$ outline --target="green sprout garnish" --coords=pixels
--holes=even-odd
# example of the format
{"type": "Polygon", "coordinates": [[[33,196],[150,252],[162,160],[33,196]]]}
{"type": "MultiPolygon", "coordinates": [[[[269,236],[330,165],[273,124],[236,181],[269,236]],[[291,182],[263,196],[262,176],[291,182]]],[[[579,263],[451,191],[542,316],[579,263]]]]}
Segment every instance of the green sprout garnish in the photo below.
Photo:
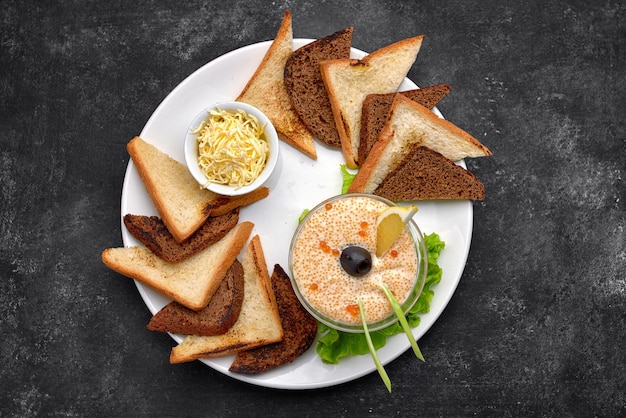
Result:
{"type": "Polygon", "coordinates": [[[388,391],[391,392],[391,382],[382,364],[379,359],[375,348],[372,342],[370,334],[368,328],[364,310],[363,304],[360,298],[358,298],[357,302],[359,309],[361,319],[365,336],[369,350],[378,372],[386,386],[388,391]]]}
{"type": "Polygon", "coordinates": [[[402,310],[400,305],[385,283],[381,283],[381,288],[385,294],[389,301],[395,313],[398,318],[399,322],[408,338],[416,357],[422,361],[425,361],[423,356],[416,342],[406,318],[402,310]]]}

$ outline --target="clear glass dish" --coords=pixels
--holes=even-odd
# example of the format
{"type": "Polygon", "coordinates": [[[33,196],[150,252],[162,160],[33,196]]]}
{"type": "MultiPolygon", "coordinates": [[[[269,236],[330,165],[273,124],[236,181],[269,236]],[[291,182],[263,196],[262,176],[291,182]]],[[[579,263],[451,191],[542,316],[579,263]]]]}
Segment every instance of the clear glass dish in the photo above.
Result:
{"type": "MultiPolygon", "coordinates": [[[[357,314],[353,322],[338,319],[339,315],[333,316],[323,312],[324,308],[320,309],[320,304],[311,301],[310,290],[306,288],[314,276],[331,274],[327,271],[317,271],[317,266],[309,260],[300,260],[301,255],[295,255],[297,245],[305,245],[299,239],[305,226],[321,211],[327,210],[339,201],[346,201],[346,199],[369,200],[382,203],[386,206],[396,206],[393,202],[375,195],[358,193],[352,193],[332,197],[321,202],[308,212],[299,224],[292,238],[289,253],[288,265],[293,288],[302,305],[320,322],[332,328],[347,332],[364,332],[357,314]],[[311,269],[296,268],[295,264],[301,262],[311,264],[311,269]],[[299,274],[303,270],[307,272],[299,274]]],[[[405,315],[412,307],[418,299],[422,291],[427,273],[427,251],[422,233],[413,218],[407,224],[408,230],[417,259],[415,265],[415,271],[410,288],[405,299],[398,300],[405,315]]],[[[354,281],[355,287],[377,292],[384,296],[379,288],[372,290],[380,275],[386,274],[385,270],[375,271],[376,267],[372,267],[372,271],[361,277],[352,276],[343,270],[341,278],[342,283],[354,281]],[[372,285],[361,285],[359,281],[366,279],[368,274],[376,274],[372,279],[372,285]]],[[[389,303],[388,314],[384,318],[368,323],[368,331],[375,331],[391,325],[398,320],[389,303]]],[[[317,231],[319,237],[340,234],[340,227],[329,221],[324,223],[325,227],[324,231],[317,231]]],[[[349,246],[354,246],[354,243],[346,242],[343,248],[335,250],[335,254],[329,254],[330,257],[337,257],[337,269],[331,261],[332,274],[337,274],[342,269],[339,259],[342,250],[349,246]]],[[[349,208],[341,215],[350,218],[359,216],[357,208],[349,208]]],[[[353,286],[347,286],[339,289],[345,291],[346,298],[352,298],[353,286]]],[[[337,292],[336,288],[326,295],[321,294],[321,299],[331,300],[337,292]]],[[[324,286],[319,290],[316,285],[315,292],[323,292],[332,286],[324,286]]],[[[354,306],[359,296],[369,296],[354,293],[354,306]]],[[[374,248],[368,248],[372,258],[375,258],[374,248]]],[[[370,219],[370,226],[375,232],[375,226],[370,219]]],[[[309,252],[311,257],[315,256],[309,252]]],[[[377,265],[376,260],[373,265],[377,265]]]]}

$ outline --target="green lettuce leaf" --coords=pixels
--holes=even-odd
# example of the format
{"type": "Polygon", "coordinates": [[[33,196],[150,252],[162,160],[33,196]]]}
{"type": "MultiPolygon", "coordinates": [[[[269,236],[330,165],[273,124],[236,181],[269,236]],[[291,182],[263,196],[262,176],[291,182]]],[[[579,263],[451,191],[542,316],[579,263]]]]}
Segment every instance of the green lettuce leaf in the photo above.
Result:
{"type": "Polygon", "coordinates": [[[340,167],[341,172],[342,176],[342,194],[345,194],[354,179],[356,175],[356,173],[352,173],[348,171],[345,164],[341,164],[340,167]]]}
{"type": "Polygon", "coordinates": [[[304,209],[301,214],[298,220],[299,225],[302,221],[303,221],[306,216],[310,211],[310,209],[304,209]]]}
{"type": "MultiPolygon", "coordinates": [[[[369,354],[369,349],[364,334],[358,333],[348,333],[335,330],[323,324],[319,323],[318,331],[319,335],[316,351],[324,363],[337,364],[340,359],[352,355],[360,355],[369,354]]],[[[406,316],[409,324],[413,329],[420,324],[420,315],[429,312],[432,299],[434,295],[433,287],[441,281],[442,275],[442,270],[438,264],[438,257],[445,244],[435,232],[424,236],[428,254],[428,271],[423,290],[418,300],[406,316]]],[[[390,326],[370,333],[373,345],[377,350],[385,345],[388,337],[404,332],[400,324],[397,322],[390,326]]]]}

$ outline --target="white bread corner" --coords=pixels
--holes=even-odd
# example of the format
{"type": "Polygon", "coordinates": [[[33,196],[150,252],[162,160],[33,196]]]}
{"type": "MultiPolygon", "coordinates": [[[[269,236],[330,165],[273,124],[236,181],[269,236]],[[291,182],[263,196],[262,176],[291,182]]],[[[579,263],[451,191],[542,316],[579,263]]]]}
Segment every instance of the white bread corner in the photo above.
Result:
{"type": "Polygon", "coordinates": [[[219,357],[281,341],[284,335],[277,304],[259,236],[255,235],[242,254],[241,260],[244,271],[244,298],[241,311],[237,321],[225,334],[212,336],[185,336],[183,341],[172,349],[170,356],[170,363],[174,364],[192,361],[203,358],[219,357]]]}
{"type": "Polygon", "coordinates": [[[284,82],[284,71],[286,62],[293,51],[292,17],[290,11],[285,11],[281,25],[273,42],[253,75],[236,100],[244,102],[254,106],[261,110],[271,121],[281,139],[313,159],[317,158],[313,135],[301,120],[293,107],[284,82]]]}
{"type": "Polygon", "coordinates": [[[127,145],[127,149],[147,191],[160,216],[168,230],[179,244],[190,237],[209,217],[222,215],[237,207],[244,206],[266,197],[269,193],[269,189],[263,187],[244,195],[231,197],[220,195],[200,187],[185,165],[175,160],[146,141],[139,137],[135,137],[127,145]]]}
{"type": "Polygon", "coordinates": [[[466,158],[488,156],[492,155],[491,151],[471,135],[447,120],[440,118],[427,108],[397,93],[391,108],[389,120],[371,150],[366,160],[359,169],[348,191],[355,192],[372,193],[389,173],[393,171],[410,151],[415,144],[424,146],[436,151],[452,161],[456,161],[466,158]]]}
{"type": "Polygon", "coordinates": [[[178,263],[170,263],[160,258],[145,247],[139,246],[131,247],[109,248],[104,250],[102,254],[102,260],[107,267],[127,277],[140,281],[192,310],[199,310],[204,308],[217,290],[230,267],[246,243],[255,224],[246,221],[239,224],[220,240],[198,253],[178,263]]]}
{"type": "Polygon", "coordinates": [[[362,162],[358,162],[362,105],[367,95],[374,94],[395,93],[417,58],[424,36],[421,36],[405,39],[379,49],[360,60],[352,59],[327,60],[320,63],[320,68],[322,76],[330,101],[336,126],[342,143],[342,151],[348,168],[356,168],[362,162]]]}

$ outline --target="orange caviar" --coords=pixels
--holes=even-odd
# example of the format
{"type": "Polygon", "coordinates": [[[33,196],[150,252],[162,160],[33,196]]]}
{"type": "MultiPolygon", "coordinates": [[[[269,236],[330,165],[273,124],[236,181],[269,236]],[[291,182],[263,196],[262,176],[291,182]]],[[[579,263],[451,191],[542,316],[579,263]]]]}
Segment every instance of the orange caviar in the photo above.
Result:
{"type": "Polygon", "coordinates": [[[359,315],[359,306],[356,304],[351,304],[346,306],[346,310],[350,315],[355,316],[355,317],[359,315]]]}
{"type": "Polygon", "coordinates": [[[376,234],[372,232],[379,214],[388,207],[385,203],[363,197],[352,197],[326,203],[318,210],[308,216],[294,242],[293,255],[293,277],[303,297],[311,307],[325,317],[343,324],[356,325],[361,324],[358,306],[355,302],[360,297],[364,303],[364,314],[368,323],[374,323],[392,315],[393,311],[379,284],[384,282],[401,304],[405,301],[414,285],[417,268],[417,255],[413,241],[408,230],[403,231],[392,248],[382,258],[375,257],[376,234]],[[342,250],[350,245],[357,245],[363,247],[373,255],[371,271],[364,276],[356,278],[344,271],[339,260],[342,250]]]}
{"type": "Polygon", "coordinates": [[[319,246],[319,247],[324,253],[331,254],[335,257],[337,257],[341,254],[339,250],[335,248],[331,248],[325,241],[320,241],[319,246]]]}
{"type": "Polygon", "coordinates": [[[357,233],[359,236],[364,238],[368,236],[367,228],[369,225],[370,224],[366,221],[361,221],[359,225],[360,226],[360,230],[357,233]]]}

